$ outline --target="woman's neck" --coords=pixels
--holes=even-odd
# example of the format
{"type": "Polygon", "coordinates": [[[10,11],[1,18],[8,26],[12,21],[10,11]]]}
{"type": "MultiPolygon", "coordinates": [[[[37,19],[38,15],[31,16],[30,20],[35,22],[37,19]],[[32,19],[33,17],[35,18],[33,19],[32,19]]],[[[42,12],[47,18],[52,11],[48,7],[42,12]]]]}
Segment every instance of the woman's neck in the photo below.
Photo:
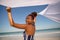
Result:
{"type": "Polygon", "coordinates": [[[29,23],[26,25],[31,25],[35,26],[35,23],[29,23]]]}

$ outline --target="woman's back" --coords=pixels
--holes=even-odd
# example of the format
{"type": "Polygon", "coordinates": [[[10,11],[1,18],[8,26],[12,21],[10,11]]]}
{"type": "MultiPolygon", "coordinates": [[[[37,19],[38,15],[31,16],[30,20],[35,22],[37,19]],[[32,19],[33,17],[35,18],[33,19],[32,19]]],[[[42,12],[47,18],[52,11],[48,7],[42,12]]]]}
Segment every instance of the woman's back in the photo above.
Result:
{"type": "Polygon", "coordinates": [[[34,35],[35,31],[35,26],[31,25],[27,25],[25,31],[27,35],[34,35]]]}

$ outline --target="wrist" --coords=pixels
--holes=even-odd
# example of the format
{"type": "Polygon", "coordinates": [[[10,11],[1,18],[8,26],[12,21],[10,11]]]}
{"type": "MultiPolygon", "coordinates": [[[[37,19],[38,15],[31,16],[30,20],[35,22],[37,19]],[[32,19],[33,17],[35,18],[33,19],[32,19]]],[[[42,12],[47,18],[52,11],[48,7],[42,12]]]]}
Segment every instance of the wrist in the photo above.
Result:
{"type": "Polygon", "coordinates": [[[11,12],[8,12],[9,15],[11,12]]]}

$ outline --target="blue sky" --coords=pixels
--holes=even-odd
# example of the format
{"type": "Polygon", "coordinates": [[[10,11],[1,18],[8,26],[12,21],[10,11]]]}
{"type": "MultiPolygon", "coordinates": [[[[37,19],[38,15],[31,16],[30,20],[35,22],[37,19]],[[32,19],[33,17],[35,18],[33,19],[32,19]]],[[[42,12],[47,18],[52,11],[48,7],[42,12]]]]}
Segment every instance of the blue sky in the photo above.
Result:
{"type": "MultiPolygon", "coordinates": [[[[38,13],[39,12],[45,9],[48,5],[39,5],[35,6],[32,6],[24,7],[12,8],[11,13],[12,11],[12,15],[14,22],[21,24],[24,24],[25,22],[25,20],[26,16],[32,12],[34,12],[34,11],[38,13]]],[[[7,13],[6,8],[5,6],[0,5],[0,32],[9,32],[16,31],[20,31],[20,29],[15,28],[11,26],[10,26],[7,13]]],[[[56,28],[60,28],[60,24],[53,21],[41,15],[39,15],[38,17],[37,15],[36,22],[36,28],[37,30],[46,29],[56,28]]]]}

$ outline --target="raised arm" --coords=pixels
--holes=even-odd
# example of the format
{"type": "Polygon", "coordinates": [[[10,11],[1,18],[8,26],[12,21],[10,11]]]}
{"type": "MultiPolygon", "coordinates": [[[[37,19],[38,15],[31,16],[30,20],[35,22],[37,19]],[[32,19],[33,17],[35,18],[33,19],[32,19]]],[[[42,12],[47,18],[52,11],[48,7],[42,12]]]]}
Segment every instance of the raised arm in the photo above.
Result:
{"type": "Polygon", "coordinates": [[[11,12],[11,8],[9,7],[6,8],[8,14],[8,18],[11,26],[22,29],[25,29],[26,27],[26,25],[24,24],[18,24],[14,22],[12,16],[11,12]]]}

